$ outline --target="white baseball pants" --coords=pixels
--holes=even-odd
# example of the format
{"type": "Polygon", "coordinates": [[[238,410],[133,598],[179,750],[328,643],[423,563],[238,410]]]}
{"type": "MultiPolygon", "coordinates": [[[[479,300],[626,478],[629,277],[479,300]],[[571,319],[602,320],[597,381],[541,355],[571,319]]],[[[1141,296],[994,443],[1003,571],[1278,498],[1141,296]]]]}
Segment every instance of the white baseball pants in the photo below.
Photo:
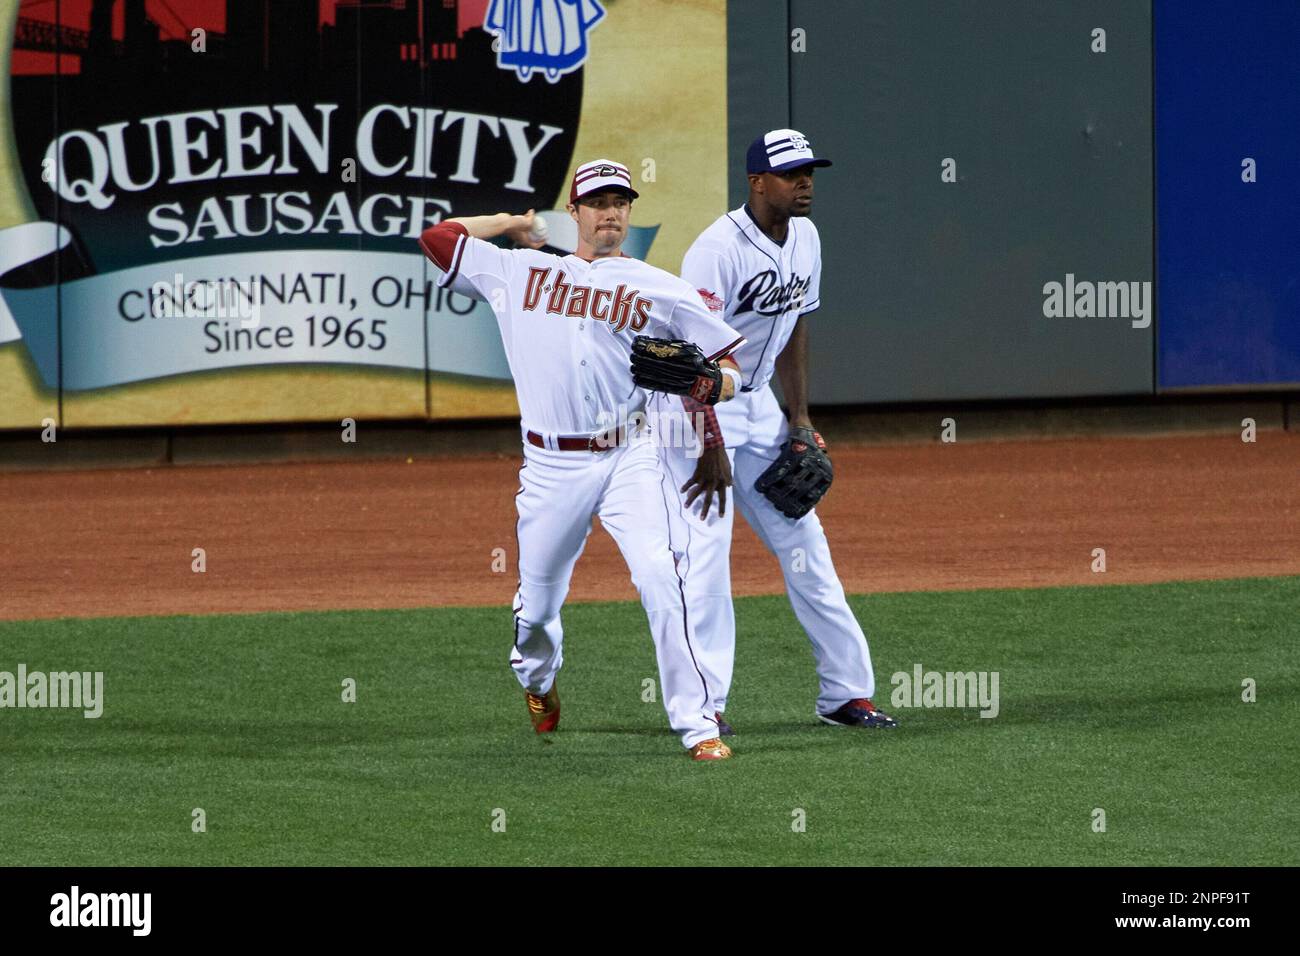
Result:
{"type": "Polygon", "coordinates": [[[551,451],[524,442],[524,464],[520,471],[521,487],[516,497],[520,585],[514,601],[515,634],[510,663],[523,688],[540,695],[550,690],[563,661],[563,632],[560,615],[574,567],[584,547],[596,515],[618,544],[647,615],[657,655],[663,701],[671,727],[687,748],[719,735],[713,704],[715,696],[700,662],[697,629],[688,612],[684,589],[669,542],[669,516],[677,508],[673,489],[666,484],[653,441],[644,431],[623,446],[600,452],[551,451]]]}
{"type": "MultiPolygon", "coordinates": [[[[829,713],[850,700],[874,695],[874,673],[865,635],[849,607],[833,564],[826,536],[815,509],[800,519],[786,518],[753,485],[778,455],[790,428],[770,386],[757,391],[740,394],[715,408],[733,467],[733,487],[729,489],[727,514],[719,516],[716,497],[707,519],[701,518],[702,501],[698,498],[687,511],[683,495],[677,491],[671,540],[685,584],[689,614],[699,635],[700,659],[710,687],[715,689],[713,710],[724,712],[732,680],[736,635],[731,589],[730,556],[734,511],[737,507],[781,566],[790,602],[811,643],[819,679],[818,712],[829,713]]],[[[693,476],[700,451],[689,443],[691,429],[685,429],[689,444],[661,442],[656,443],[675,492],[693,476]]],[[[683,413],[678,397],[655,394],[651,402],[652,419],[683,413]]]]}

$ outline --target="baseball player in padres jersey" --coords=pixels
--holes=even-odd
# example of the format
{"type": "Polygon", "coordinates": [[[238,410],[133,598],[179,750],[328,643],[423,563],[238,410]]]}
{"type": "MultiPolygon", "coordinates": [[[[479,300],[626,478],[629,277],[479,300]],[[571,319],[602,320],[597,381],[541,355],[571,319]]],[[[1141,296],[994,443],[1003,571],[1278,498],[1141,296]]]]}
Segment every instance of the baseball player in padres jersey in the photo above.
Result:
{"type": "Polygon", "coordinates": [[[560,610],[595,514],[618,543],[650,622],[669,722],[695,760],[713,760],[731,756],[720,735],[713,702],[719,692],[710,686],[701,663],[698,627],[686,608],[684,588],[669,541],[670,512],[677,509],[676,489],[667,482],[646,423],[646,394],[633,381],[629,359],[633,338],[639,334],[690,341],[722,366],[721,400],[734,396],[742,375],[730,355],[745,339],[706,309],[694,287],[677,277],[621,253],[634,192],[626,166],[605,159],[580,165],[572,182],[568,210],[578,225],[579,245],[574,255],[549,255],[528,239],[533,216],[483,216],[447,220],[425,231],[420,240],[425,254],[445,273],[439,283],[470,291],[491,305],[499,325],[520,408],[524,459],[516,501],[519,572],[510,663],[523,688],[533,724],[538,733],[554,731],[561,711],[555,679],[563,661],[560,610]],[[507,250],[485,240],[504,234],[531,248],[507,250]]]}
{"type": "MultiPolygon", "coordinates": [[[[894,727],[895,721],[872,705],[875,682],[867,641],[847,603],[816,510],[796,519],[784,516],[753,486],[779,454],[792,428],[812,427],[807,408],[807,321],[819,305],[821,260],[818,232],[810,219],[814,168],[831,164],[816,157],[806,138],[792,129],[767,132],[750,146],[747,156],[749,202],[717,219],[686,252],[681,275],[697,290],[717,319],[744,335],[747,342],[735,353],[745,376],[737,399],[716,408],[716,420],[700,430],[703,450],[661,446],[661,455],[675,485],[684,495],[673,539],[685,583],[690,616],[706,645],[701,659],[710,685],[718,690],[713,703],[725,737],[731,729],[722,718],[732,677],[735,635],[729,564],[733,514],[726,507],[726,490],[734,478],[734,498],[746,520],[780,562],[792,607],[812,643],[820,686],[815,712],[822,721],[839,726],[894,727]],[[768,382],[779,373],[790,416],[788,422],[768,382]]],[[[656,405],[690,402],[688,397],[654,395],[656,405]]]]}

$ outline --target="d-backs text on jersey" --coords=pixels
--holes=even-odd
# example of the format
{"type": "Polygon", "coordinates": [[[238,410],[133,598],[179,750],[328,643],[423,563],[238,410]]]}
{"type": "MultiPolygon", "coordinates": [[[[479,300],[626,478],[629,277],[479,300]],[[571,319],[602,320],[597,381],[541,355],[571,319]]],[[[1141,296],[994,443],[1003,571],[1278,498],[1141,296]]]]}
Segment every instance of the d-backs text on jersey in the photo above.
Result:
{"type": "Polygon", "coordinates": [[[770,269],[754,275],[741,286],[734,315],[740,315],[752,310],[761,315],[779,315],[792,307],[801,308],[811,281],[811,276],[801,278],[794,273],[784,285],[777,285],[777,272],[770,269]]]}
{"type": "Polygon", "coordinates": [[[614,291],[566,282],[564,270],[558,270],[554,282],[549,282],[552,268],[530,267],[523,305],[524,311],[535,311],[543,294],[549,292],[545,313],[580,318],[588,317],[609,323],[613,332],[620,332],[630,324],[633,331],[638,332],[647,324],[652,303],[635,288],[629,289],[621,283],[614,291]]]}

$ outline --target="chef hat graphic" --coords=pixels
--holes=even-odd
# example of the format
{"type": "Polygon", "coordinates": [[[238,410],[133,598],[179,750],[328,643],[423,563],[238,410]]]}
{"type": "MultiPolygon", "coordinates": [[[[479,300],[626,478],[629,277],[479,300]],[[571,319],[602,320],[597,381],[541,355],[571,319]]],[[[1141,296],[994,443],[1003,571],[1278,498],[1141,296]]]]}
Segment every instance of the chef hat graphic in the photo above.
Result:
{"type": "Polygon", "coordinates": [[[588,55],[587,33],[605,17],[605,11],[598,0],[492,0],[485,19],[485,30],[496,37],[495,44],[498,68],[515,71],[521,81],[527,81],[535,70],[541,72],[549,82],[557,82],[561,76],[581,68],[588,55]]]}

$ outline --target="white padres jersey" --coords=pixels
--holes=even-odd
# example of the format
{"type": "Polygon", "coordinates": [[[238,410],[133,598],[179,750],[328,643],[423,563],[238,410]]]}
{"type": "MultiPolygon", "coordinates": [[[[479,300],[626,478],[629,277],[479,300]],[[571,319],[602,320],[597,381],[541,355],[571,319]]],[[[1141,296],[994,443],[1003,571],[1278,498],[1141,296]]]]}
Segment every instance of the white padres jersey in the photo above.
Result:
{"type": "Polygon", "coordinates": [[[819,305],[821,262],[820,240],[816,227],[808,217],[791,217],[785,242],[779,245],[761,231],[746,205],[721,216],[699,236],[685,254],[681,276],[696,289],[713,314],[744,337],[747,342],[732,355],[742,370],[745,391],[761,390],[773,377],[776,359],[789,340],[799,315],[813,312],[819,305]]]}
{"type": "Polygon", "coordinates": [[[743,337],[707,310],[692,284],[631,256],[607,257],[589,261],[572,254],[560,256],[527,249],[508,250],[469,236],[462,224],[444,222],[425,231],[419,241],[426,254],[444,273],[439,285],[470,286],[494,311],[515,385],[524,427],[545,435],[590,435],[610,428],[646,406],[646,394],[633,383],[630,367],[631,342],[637,334],[695,342],[712,360],[728,355],[744,343],[743,337]]]}

